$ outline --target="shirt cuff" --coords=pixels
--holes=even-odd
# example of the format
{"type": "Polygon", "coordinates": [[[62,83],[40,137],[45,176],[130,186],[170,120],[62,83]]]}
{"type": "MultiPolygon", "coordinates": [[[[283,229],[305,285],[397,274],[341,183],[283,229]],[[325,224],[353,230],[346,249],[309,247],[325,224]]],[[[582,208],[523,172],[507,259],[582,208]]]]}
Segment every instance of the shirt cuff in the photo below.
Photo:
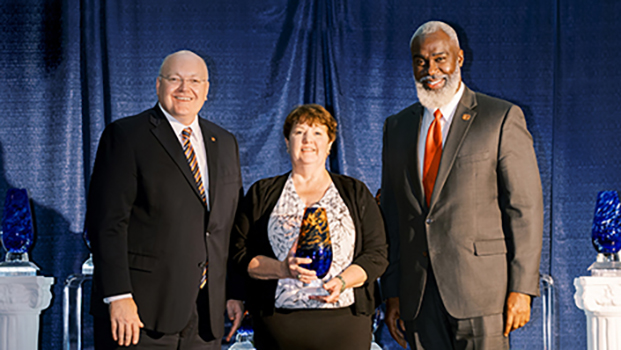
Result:
{"type": "Polygon", "coordinates": [[[109,297],[103,299],[104,303],[109,304],[114,301],[115,301],[128,298],[132,298],[132,294],[131,293],[127,293],[125,294],[117,295],[109,297]]]}

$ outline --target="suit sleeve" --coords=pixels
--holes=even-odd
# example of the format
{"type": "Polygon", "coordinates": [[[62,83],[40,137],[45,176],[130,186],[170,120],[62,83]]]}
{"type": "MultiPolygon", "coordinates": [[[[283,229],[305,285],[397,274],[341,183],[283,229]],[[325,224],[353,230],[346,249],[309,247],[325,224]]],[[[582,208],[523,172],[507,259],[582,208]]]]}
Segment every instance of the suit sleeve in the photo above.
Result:
{"type": "Polygon", "coordinates": [[[250,262],[257,254],[252,255],[251,249],[248,245],[252,227],[256,222],[258,215],[257,211],[258,195],[258,190],[259,186],[256,182],[251,187],[246,195],[240,201],[237,212],[231,235],[230,257],[233,270],[236,275],[241,276],[248,277],[247,269],[250,262]]]}
{"type": "Polygon", "coordinates": [[[543,200],[541,183],[532,138],[527,129],[523,113],[519,107],[513,105],[508,112],[503,125],[500,139],[498,164],[499,202],[503,217],[503,227],[509,253],[509,283],[508,290],[535,296],[539,296],[539,269],[542,245],[543,223],[543,200]]]}
{"type": "Polygon", "coordinates": [[[388,258],[389,264],[386,271],[381,278],[381,285],[382,297],[385,299],[399,296],[400,262],[399,244],[398,217],[396,199],[394,195],[395,190],[390,175],[390,164],[389,125],[389,119],[387,119],[384,125],[383,138],[382,163],[381,194],[381,207],[384,217],[388,246],[388,258]]]}
{"type": "Polygon", "coordinates": [[[128,263],[128,234],[129,218],[136,195],[137,187],[136,165],[133,151],[128,138],[119,125],[112,123],[104,131],[100,140],[88,194],[87,205],[87,231],[92,244],[92,249],[98,287],[102,296],[107,297],[127,293],[132,293],[128,263]]]}
{"type": "Polygon", "coordinates": [[[246,280],[247,275],[240,266],[239,260],[245,255],[245,247],[244,240],[247,233],[238,225],[245,226],[247,225],[247,217],[242,212],[242,205],[244,202],[244,196],[243,189],[240,189],[238,205],[234,224],[231,236],[231,242],[229,246],[229,255],[227,273],[227,299],[242,300],[246,300],[246,280]],[[238,218],[241,222],[237,223],[238,218]]]}
{"type": "Polygon", "coordinates": [[[362,251],[360,255],[354,259],[353,263],[363,268],[367,274],[367,281],[375,281],[383,273],[387,266],[387,247],[383,220],[378,205],[366,186],[361,182],[357,182],[357,190],[359,198],[356,204],[363,209],[360,216],[362,236],[362,251]]]}

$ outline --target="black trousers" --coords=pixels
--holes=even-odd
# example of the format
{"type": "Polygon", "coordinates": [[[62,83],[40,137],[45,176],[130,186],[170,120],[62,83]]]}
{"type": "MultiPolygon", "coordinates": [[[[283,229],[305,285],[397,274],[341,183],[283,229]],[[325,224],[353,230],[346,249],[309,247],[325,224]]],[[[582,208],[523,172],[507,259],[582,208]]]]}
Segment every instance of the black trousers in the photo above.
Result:
{"type": "Polygon", "coordinates": [[[412,350],[509,350],[509,339],[503,336],[504,320],[503,314],[497,314],[465,319],[456,319],[449,314],[443,304],[432,269],[429,267],[427,280],[420,312],[413,321],[406,321],[406,338],[412,350]]]}
{"type": "Polygon", "coordinates": [[[112,339],[111,326],[110,320],[106,318],[94,317],[94,341],[96,350],[114,350],[121,349],[144,350],[158,349],[165,350],[221,350],[221,339],[217,339],[212,335],[209,317],[208,297],[205,290],[201,290],[194,310],[186,327],[178,333],[172,334],[166,334],[146,329],[141,329],[139,343],[128,347],[120,346],[112,339]]]}
{"type": "Polygon", "coordinates": [[[372,325],[371,316],[359,315],[354,315],[351,307],[337,309],[299,309],[295,310],[277,309],[273,315],[267,316],[261,316],[253,315],[255,348],[259,350],[325,350],[329,349],[350,350],[370,350],[372,334],[372,325]]]}

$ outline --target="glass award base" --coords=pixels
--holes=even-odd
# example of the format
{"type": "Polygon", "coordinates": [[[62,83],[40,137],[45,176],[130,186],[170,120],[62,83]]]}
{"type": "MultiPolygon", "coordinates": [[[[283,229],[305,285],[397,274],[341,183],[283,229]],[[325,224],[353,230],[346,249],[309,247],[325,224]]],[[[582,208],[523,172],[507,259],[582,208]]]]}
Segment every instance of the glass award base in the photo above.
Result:
{"type": "Polygon", "coordinates": [[[621,277],[621,255],[618,251],[617,253],[599,253],[596,260],[588,269],[591,273],[592,276],[609,277],[621,277]]]}
{"type": "Polygon", "coordinates": [[[324,283],[321,279],[316,279],[309,283],[304,283],[302,288],[300,289],[300,293],[302,293],[309,296],[325,296],[329,295],[328,291],[322,287],[324,283]]]}
{"type": "Polygon", "coordinates": [[[370,350],[382,350],[382,347],[378,344],[375,341],[375,337],[376,336],[372,335],[372,341],[370,350]]]}
{"type": "Polygon", "coordinates": [[[35,276],[39,268],[33,263],[28,260],[28,253],[12,253],[8,252],[6,256],[6,261],[0,263],[0,276],[35,276]]]}
{"type": "Polygon", "coordinates": [[[92,254],[89,254],[89,258],[82,264],[82,274],[85,275],[91,275],[93,274],[93,270],[94,268],[92,258],[92,254]]]}

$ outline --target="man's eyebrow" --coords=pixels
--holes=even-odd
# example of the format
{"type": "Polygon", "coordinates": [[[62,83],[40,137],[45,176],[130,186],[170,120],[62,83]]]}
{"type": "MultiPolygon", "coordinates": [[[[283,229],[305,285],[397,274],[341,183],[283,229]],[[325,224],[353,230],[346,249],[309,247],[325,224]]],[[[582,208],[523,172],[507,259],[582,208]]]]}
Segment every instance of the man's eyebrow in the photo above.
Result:
{"type": "MultiPolygon", "coordinates": [[[[439,52],[430,54],[430,57],[434,57],[447,54],[447,52],[446,51],[443,51],[439,52]]],[[[426,59],[424,58],[426,57],[419,53],[416,53],[412,55],[412,58],[421,58],[426,59]]]]}

